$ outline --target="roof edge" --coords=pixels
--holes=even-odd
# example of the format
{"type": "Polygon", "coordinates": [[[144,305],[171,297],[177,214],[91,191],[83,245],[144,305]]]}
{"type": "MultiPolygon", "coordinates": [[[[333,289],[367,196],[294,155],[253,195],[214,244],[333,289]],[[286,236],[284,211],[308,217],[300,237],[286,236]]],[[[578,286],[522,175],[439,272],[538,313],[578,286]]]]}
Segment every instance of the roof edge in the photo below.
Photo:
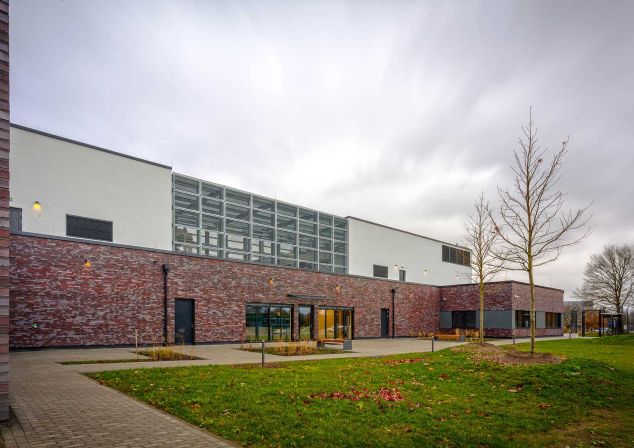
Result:
{"type": "Polygon", "coordinates": [[[456,244],[429,237],[423,235],[393,227],[383,224],[360,218],[352,216],[346,216],[346,219],[350,219],[359,221],[364,223],[373,225],[385,228],[391,230],[396,231],[414,236],[432,241],[441,243],[465,250],[472,251],[466,247],[456,244]]]}
{"type": "Polygon", "coordinates": [[[119,152],[68,138],[35,129],[25,126],[13,123],[10,123],[10,127],[18,129],[65,142],[78,145],[103,152],[114,155],[163,168],[172,170],[172,167],[167,165],[119,152]]]}

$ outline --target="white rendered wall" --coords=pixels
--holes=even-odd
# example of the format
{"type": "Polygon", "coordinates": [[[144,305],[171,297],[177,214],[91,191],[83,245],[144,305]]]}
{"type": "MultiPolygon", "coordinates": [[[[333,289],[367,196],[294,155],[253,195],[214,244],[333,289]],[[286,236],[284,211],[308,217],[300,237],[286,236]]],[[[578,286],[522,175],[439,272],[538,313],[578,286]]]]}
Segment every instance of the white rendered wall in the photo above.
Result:
{"type": "Polygon", "coordinates": [[[22,209],[22,231],[66,237],[66,214],[113,221],[113,243],[172,250],[171,169],[140,161],[21,129],[11,127],[10,189],[11,195],[10,206],[22,209]],[[39,201],[41,205],[39,212],[33,209],[33,201],[39,201]]]}
{"type": "Polygon", "coordinates": [[[407,281],[436,285],[462,284],[471,282],[471,268],[464,266],[442,261],[442,245],[455,246],[405,232],[349,217],[348,222],[349,240],[349,273],[354,275],[373,276],[373,265],[388,266],[388,277],[395,280],[399,280],[399,273],[393,266],[404,266],[407,281]]]}

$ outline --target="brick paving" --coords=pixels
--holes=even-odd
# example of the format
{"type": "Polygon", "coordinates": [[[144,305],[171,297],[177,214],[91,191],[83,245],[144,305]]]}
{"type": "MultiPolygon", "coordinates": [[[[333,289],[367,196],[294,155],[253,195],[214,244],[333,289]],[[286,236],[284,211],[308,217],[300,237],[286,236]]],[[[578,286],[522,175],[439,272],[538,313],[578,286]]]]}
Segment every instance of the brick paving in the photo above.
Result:
{"type": "MultiPolygon", "coordinates": [[[[225,447],[234,445],[177,418],[168,415],[112,389],[103,386],[83,375],[84,372],[165,366],[260,363],[260,354],[239,350],[239,345],[186,346],[183,351],[206,359],[190,361],[104,364],[60,365],[60,361],[80,360],[135,359],[129,348],[45,350],[25,352],[11,352],[10,357],[11,379],[10,400],[13,413],[10,423],[2,426],[2,432],[7,448],[78,447],[225,447]]],[[[431,351],[431,341],[412,339],[374,340],[354,340],[353,345],[354,353],[298,357],[284,357],[267,355],[267,362],[287,362],[305,359],[380,356],[392,354],[431,351]]],[[[436,350],[458,345],[451,342],[435,342],[436,350]]],[[[501,345],[511,341],[495,341],[501,345]]]]}

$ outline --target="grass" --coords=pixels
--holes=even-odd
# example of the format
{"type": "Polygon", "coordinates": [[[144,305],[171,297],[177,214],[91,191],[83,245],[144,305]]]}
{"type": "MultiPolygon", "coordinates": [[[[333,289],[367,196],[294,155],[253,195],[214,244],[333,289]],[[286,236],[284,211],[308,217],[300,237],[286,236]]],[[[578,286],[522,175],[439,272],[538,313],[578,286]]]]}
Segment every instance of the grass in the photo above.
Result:
{"type": "Polygon", "coordinates": [[[598,446],[627,447],[634,438],[634,335],[596,339],[578,339],[558,341],[537,341],[538,350],[566,356],[567,360],[560,364],[521,366],[504,366],[486,362],[479,364],[471,361],[467,353],[446,351],[379,358],[339,359],[283,363],[264,369],[254,366],[215,366],[117,371],[91,374],[93,378],[221,436],[247,446],[380,446],[455,447],[598,446]]]}

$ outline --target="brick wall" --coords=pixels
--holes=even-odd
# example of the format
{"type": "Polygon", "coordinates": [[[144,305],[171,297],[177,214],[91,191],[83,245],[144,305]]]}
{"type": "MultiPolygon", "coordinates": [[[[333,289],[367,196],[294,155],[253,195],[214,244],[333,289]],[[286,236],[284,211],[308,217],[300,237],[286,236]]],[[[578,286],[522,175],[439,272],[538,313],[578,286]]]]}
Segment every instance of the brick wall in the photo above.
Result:
{"type": "MultiPolygon", "coordinates": [[[[398,288],[395,303],[396,336],[407,336],[423,331],[432,331],[438,327],[438,287],[385,280],[312,272],[272,266],[259,265],[102,244],[78,242],[73,240],[23,235],[11,235],[11,347],[26,347],[134,344],[135,328],[141,342],[149,344],[161,341],[163,332],[163,280],[162,265],[167,262],[170,267],[168,286],[168,309],[169,340],[174,341],[174,298],[195,299],[195,333],[197,342],[238,341],[244,339],[246,303],[257,302],[263,303],[304,304],[353,307],[355,337],[380,337],[380,308],[392,308],[391,288],[398,288]],[[326,299],[313,300],[289,298],[288,294],[322,296],[326,299]]],[[[297,318],[293,332],[297,336],[297,318]]]]}
{"type": "Polygon", "coordinates": [[[8,396],[9,380],[8,374],[9,366],[9,266],[9,161],[10,138],[9,75],[9,0],[0,0],[0,420],[7,420],[9,416],[9,400],[8,396]]]}
{"type": "MultiPolygon", "coordinates": [[[[512,281],[506,282],[494,282],[487,284],[485,291],[485,310],[530,310],[530,288],[528,284],[512,281]]],[[[471,284],[469,285],[461,285],[440,287],[441,310],[448,311],[479,310],[479,285],[471,284]]],[[[536,311],[564,313],[563,291],[558,289],[536,286],[535,291],[535,301],[536,311]]],[[[487,328],[485,335],[493,337],[511,337],[512,331],[508,329],[487,328]]],[[[563,334],[563,329],[536,328],[536,336],[555,336],[563,334]]],[[[530,335],[530,329],[515,328],[515,336],[521,337],[530,335]]]]}

